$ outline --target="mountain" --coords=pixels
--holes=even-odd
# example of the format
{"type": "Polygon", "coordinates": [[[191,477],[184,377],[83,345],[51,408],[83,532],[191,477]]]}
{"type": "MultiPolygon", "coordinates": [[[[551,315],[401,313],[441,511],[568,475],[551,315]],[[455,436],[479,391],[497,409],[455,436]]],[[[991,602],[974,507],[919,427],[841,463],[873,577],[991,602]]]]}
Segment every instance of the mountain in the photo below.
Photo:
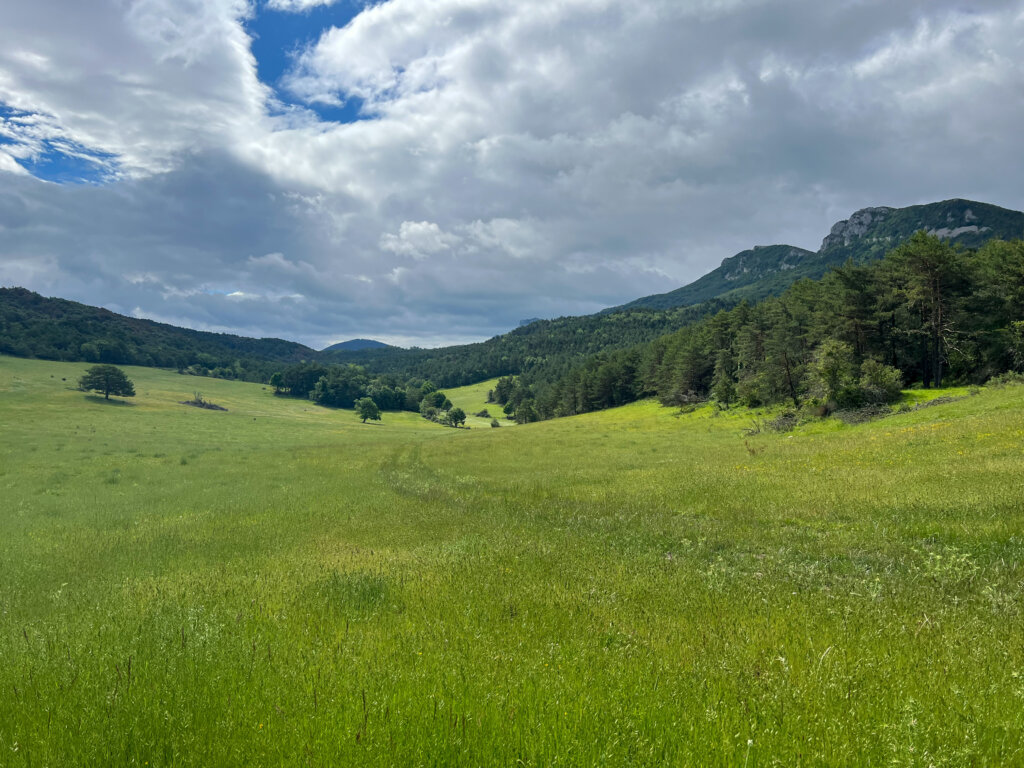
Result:
{"type": "Polygon", "coordinates": [[[848,219],[835,223],[816,253],[789,245],[758,246],[725,259],[720,266],[692,283],[667,293],[649,296],[603,311],[612,312],[635,308],[664,309],[695,304],[716,298],[728,301],[755,300],[780,293],[799,279],[820,277],[831,268],[851,260],[860,263],[876,260],[920,229],[967,248],[976,248],[992,238],[1014,239],[1024,236],[1024,213],[974,201],[954,199],[936,203],[899,208],[873,207],[859,210],[848,219]]]}
{"type": "Polygon", "coordinates": [[[360,351],[370,349],[393,349],[394,347],[385,343],[374,340],[366,339],[353,339],[333,344],[321,350],[322,352],[343,351],[360,351]]]}
{"type": "Polygon", "coordinates": [[[666,293],[645,297],[604,312],[608,312],[639,308],[656,309],[667,309],[701,303],[753,284],[775,274],[788,272],[817,258],[817,253],[789,245],[754,246],[722,261],[721,266],[690,284],[666,293]]]}

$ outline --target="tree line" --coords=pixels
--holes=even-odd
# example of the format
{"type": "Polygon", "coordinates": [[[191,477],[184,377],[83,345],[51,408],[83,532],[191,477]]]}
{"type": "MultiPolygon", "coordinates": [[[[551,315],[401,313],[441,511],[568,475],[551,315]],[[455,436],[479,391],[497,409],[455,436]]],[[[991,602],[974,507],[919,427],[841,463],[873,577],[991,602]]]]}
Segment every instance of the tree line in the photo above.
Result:
{"type": "Polygon", "coordinates": [[[801,280],[778,297],[717,312],[651,342],[594,354],[559,376],[539,371],[504,380],[494,397],[520,422],[604,409],[654,395],[665,405],[679,405],[711,399],[721,404],[754,406],[787,402],[797,407],[811,402],[828,408],[851,407],[892,399],[901,387],[980,383],[1003,372],[1024,370],[1024,241],[992,240],[974,252],[965,250],[920,231],[880,261],[865,265],[849,262],[818,280],[801,280]]]}
{"type": "Polygon", "coordinates": [[[457,427],[465,425],[466,415],[462,409],[453,405],[448,397],[431,382],[415,377],[403,380],[391,374],[371,374],[364,367],[353,364],[326,364],[314,362],[304,362],[286,367],[272,374],[269,381],[277,395],[306,398],[322,406],[340,408],[355,408],[365,422],[366,418],[379,420],[381,411],[408,411],[421,414],[424,418],[448,426],[457,427]]]}

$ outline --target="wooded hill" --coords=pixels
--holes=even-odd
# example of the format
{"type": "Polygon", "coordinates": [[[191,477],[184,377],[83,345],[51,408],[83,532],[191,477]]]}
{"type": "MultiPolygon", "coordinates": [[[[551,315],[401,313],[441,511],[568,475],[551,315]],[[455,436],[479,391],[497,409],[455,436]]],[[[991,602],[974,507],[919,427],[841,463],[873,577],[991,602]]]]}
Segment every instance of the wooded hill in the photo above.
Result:
{"type": "Polygon", "coordinates": [[[797,409],[806,405],[825,410],[886,402],[907,385],[979,384],[999,374],[1024,371],[1024,241],[991,240],[975,252],[960,248],[920,231],[881,260],[866,265],[849,262],[816,281],[803,279],[779,296],[754,304],[745,302],[641,346],[594,355],[558,379],[537,373],[502,382],[506,410],[523,422],[602,409],[652,395],[671,406],[712,399],[725,406],[735,402],[750,406],[785,402],[797,409]]]}
{"type": "Polygon", "coordinates": [[[0,288],[0,354],[63,361],[78,361],[171,368],[197,374],[252,381],[265,381],[283,363],[296,362],[316,356],[315,351],[301,344],[274,338],[256,339],[229,334],[191,330],[149,320],[124,316],[105,309],[57,298],[47,298],[23,288],[0,288]]]}

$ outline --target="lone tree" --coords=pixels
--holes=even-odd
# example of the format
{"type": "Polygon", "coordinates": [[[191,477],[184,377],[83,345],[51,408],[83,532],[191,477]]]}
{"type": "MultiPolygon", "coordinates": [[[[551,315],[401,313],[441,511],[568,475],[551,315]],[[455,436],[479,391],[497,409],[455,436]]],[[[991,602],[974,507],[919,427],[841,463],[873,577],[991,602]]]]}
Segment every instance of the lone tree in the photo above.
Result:
{"type": "Polygon", "coordinates": [[[458,427],[465,424],[466,416],[464,410],[458,407],[452,407],[447,414],[447,422],[453,427],[458,427]]]}
{"type": "Polygon", "coordinates": [[[376,420],[381,420],[381,416],[380,409],[372,398],[366,397],[358,399],[355,403],[355,407],[363,423],[366,423],[367,419],[376,420]]]}
{"type": "Polygon", "coordinates": [[[119,396],[130,397],[135,395],[133,383],[122,370],[113,365],[103,364],[90,367],[79,381],[79,389],[86,391],[92,390],[103,393],[108,401],[111,394],[119,396]]]}

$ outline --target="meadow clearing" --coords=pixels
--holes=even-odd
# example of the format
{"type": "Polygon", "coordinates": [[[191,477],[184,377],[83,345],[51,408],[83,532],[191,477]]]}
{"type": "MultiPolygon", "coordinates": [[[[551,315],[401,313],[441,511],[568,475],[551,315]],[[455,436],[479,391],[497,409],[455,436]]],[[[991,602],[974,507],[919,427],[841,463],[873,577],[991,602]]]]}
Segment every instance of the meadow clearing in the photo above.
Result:
{"type": "MultiPolygon", "coordinates": [[[[828,420],[784,434],[743,435],[752,414],[702,409],[683,415],[652,402],[509,429],[449,430],[410,414],[385,413],[381,424],[272,394],[259,385],[189,377],[155,369],[127,368],[138,397],[110,404],[72,388],[87,365],[0,358],[0,766],[426,765],[779,765],[1004,766],[1024,763],[1024,389],[1014,385],[854,427],[828,420]],[[196,390],[227,413],[180,406],[196,390]]],[[[457,405],[479,399],[478,387],[449,395],[457,405]]]]}

